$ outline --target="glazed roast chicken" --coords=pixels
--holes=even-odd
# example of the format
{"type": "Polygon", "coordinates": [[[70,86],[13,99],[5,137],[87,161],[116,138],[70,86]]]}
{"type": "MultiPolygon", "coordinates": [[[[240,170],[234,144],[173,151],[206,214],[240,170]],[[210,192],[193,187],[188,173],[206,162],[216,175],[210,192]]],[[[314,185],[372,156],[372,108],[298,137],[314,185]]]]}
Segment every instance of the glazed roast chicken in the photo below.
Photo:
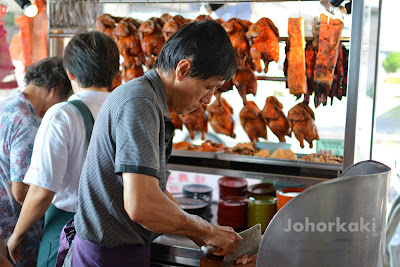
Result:
{"type": "Polygon", "coordinates": [[[314,146],[312,145],[313,140],[319,140],[319,136],[318,133],[317,128],[314,122],[315,118],[314,113],[309,106],[303,103],[300,103],[295,106],[289,110],[288,115],[288,119],[291,130],[293,132],[300,143],[301,148],[304,148],[304,139],[309,143],[310,149],[314,146]]]}
{"type": "Polygon", "coordinates": [[[175,15],[177,16],[172,17],[168,20],[165,23],[162,28],[162,33],[166,41],[179,29],[186,25],[186,24],[190,21],[179,15],[175,15]]]}
{"type": "Polygon", "coordinates": [[[233,109],[223,97],[217,97],[216,100],[207,107],[208,117],[211,126],[216,133],[220,133],[235,138],[234,129],[234,121],[232,117],[233,109]]]}
{"type": "Polygon", "coordinates": [[[113,32],[116,40],[119,51],[124,60],[122,64],[122,77],[124,81],[128,81],[134,78],[142,76],[143,74],[142,64],[144,64],[145,60],[140,41],[139,33],[135,25],[131,22],[135,20],[129,18],[125,18],[119,22],[113,32]]]}
{"type": "Polygon", "coordinates": [[[141,47],[144,54],[146,60],[145,64],[148,69],[152,68],[159,53],[160,53],[161,49],[165,42],[164,37],[162,33],[161,19],[151,18],[140,25],[139,29],[141,41],[141,47]]]}
{"type": "Polygon", "coordinates": [[[144,57],[140,42],[139,33],[136,27],[129,21],[121,20],[114,29],[113,33],[116,38],[117,45],[120,53],[124,60],[128,61],[136,65],[140,65],[144,63],[144,57]]]}
{"type": "Polygon", "coordinates": [[[178,30],[180,25],[172,18],[165,22],[164,26],[163,24],[162,33],[164,37],[165,41],[166,41],[178,30]]]}
{"type": "Polygon", "coordinates": [[[243,128],[252,142],[257,141],[261,137],[267,140],[266,123],[262,117],[261,112],[254,101],[248,101],[246,105],[242,109],[240,112],[240,118],[241,124],[243,128]]]}
{"type": "Polygon", "coordinates": [[[290,131],[289,124],[288,120],[282,110],[283,106],[276,97],[271,96],[266,99],[266,104],[261,112],[262,116],[265,121],[267,125],[271,130],[278,138],[280,142],[286,142],[285,136],[290,136],[290,131]]]}
{"type": "Polygon", "coordinates": [[[257,92],[257,80],[253,70],[250,68],[247,68],[243,69],[237,69],[235,74],[232,80],[233,83],[237,89],[240,95],[243,100],[243,105],[246,105],[247,101],[247,99],[246,95],[248,94],[252,94],[255,96],[257,92]]]}
{"type": "Polygon", "coordinates": [[[201,139],[205,141],[205,135],[208,131],[208,121],[206,111],[206,105],[203,105],[199,107],[199,108],[192,112],[184,115],[182,117],[182,121],[184,125],[185,125],[189,132],[190,138],[193,139],[195,138],[195,131],[199,131],[201,134],[201,139]]]}
{"type": "Polygon", "coordinates": [[[262,72],[261,60],[263,60],[265,64],[264,72],[267,73],[268,67],[269,62],[273,61],[278,62],[279,58],[279,46],[277,37],[279,37],[279,33],[272,21],[264,17],[260,19],[255,23],[250,26],[248,31],[246,32],[246,36],[249,40],[251,44],[250,53],[255,65],[255,70],[258,72],[262,72]]]}
{"type": "Polygon", "coordinates": [[[115,17],[114,17],[109,14],[104,14],[96,18],[96,21],[95,25],[96,31],[102,32],[103,33],[114,39],[113,31],[116,26],[116,22],[117,24],[115,17]]]}
{"type": "Polygon", "coordinates": [[[126,82],[136,78],[142,76],[144,73],[142,65],[136,66],[135,65],[127,66],[123,63],[122,65],[121,63],[122,69],[121,73],[122,75],[122,79],[126,82]]]}
{"type": "Polygon", "coordinates": [[[174,125],[176,129],[180,129],[180,130],[184,129],[182,127],[182,121],[179,114],[173,109],[170,109],[169,112],[169,116],[170,114],[171,121],[174,125]]]}
{"type": "Polygon", "coordinates": [[[226,82],[219,88],[215,91],[215,95],[219,93],[219,92],[223,93],[221,92],[226,92],[230,90],[233,90],[233,84],[232,79],[226,82]]]}
{"type": "Polygon", "coordinates": [[[250,52],[250,47],[248,41],[246,37],[246,33],[243,27],[236,18],[233,18],[228,21],[221,24],[227,32],[233,47],[235,50],[237,58],[237,66],[241,69],[246,69],[246,63],[249,67],[254,68],[254,64],[251,59],[250,52]]]}

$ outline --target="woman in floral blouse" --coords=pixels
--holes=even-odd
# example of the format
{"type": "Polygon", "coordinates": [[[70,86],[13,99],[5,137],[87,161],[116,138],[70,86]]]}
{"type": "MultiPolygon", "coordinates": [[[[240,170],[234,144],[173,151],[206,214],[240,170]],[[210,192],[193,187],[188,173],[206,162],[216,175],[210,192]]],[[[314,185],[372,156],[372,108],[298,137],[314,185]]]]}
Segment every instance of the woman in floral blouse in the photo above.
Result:
{"type": "MultiPolygon", "coordinates": [[[[25,81],[27,85],[24,91],[17,91],[12,97],[0,102],[0,231],[0,238],[6,243],[13,231],[16,223],[18,219],[22,204],[29,186],[22,182],[30,164],[35,135],[39,127],[41,119],[48,108],[55,104],[65,100],[72,94],[72,90],[70,82],[64,70],[61,57],[52,57],[40,61],[35,65],[28,67],[26,72],[25,81]]],[[[22,250],[25,256],[22,266],[36,266],[36,262],[42,226],[40,221],[28,233],[23,244],[22,250]]]]}

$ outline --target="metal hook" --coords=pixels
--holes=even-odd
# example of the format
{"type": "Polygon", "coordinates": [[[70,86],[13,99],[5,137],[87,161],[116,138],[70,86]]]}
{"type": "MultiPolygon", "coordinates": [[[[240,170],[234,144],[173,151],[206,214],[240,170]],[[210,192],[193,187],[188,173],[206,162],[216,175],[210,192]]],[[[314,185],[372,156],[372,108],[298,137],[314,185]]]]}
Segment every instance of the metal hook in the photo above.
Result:
{"type": "Polygon", "coordinates": [[[239,0],[236,0],[236,16],[238,19],[238,3],[239,5],[238,1],[239,0]]]}
{"type": "Polygon", "coordinates": [[[301,0],[299,0],[299,9],[298,7],[299,15],[299,19],[301,16],[301,10],[300,6],[302,6],[300,4],[301,0]]]}

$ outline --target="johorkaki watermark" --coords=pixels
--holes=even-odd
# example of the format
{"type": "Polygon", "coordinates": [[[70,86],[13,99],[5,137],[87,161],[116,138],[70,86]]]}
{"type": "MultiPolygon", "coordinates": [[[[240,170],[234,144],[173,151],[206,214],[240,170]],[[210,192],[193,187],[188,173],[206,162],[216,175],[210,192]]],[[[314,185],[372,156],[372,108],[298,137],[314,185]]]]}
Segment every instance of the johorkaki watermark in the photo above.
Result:
{"type": "Polygon", "coordinates": [[[285,232],[291,232],[289,231],[300,232],[376,232],[376,219],[374,218],[368,221],[361,217],[360,217],[359,221],[353,222],[342,222],[340,217],[336,217],[335,221],[329,222],[320,222],[316,223],[310,221],[309,217],[305,217],[304,222],[296,222],[292,224],[292,219],[289,218],[287,225],[284,229],[285,232]]]}

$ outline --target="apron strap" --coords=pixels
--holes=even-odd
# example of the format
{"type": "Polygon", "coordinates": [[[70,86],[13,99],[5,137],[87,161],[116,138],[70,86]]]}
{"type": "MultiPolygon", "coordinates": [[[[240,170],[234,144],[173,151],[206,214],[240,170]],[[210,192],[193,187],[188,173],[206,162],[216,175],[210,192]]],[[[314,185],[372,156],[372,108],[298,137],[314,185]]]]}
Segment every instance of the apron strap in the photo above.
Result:
{"type": "Polygon", "coordinates": [[[94,119],[89,109],[86,104],[82,101],[78,99],[76,99],[74,100],[67,101],[72,104],[78,109],[82,116],[87,127],[87,131],[86,135],[89,142],[90,142],[90,140],[93,128],[94,123],[94,119]]]}

